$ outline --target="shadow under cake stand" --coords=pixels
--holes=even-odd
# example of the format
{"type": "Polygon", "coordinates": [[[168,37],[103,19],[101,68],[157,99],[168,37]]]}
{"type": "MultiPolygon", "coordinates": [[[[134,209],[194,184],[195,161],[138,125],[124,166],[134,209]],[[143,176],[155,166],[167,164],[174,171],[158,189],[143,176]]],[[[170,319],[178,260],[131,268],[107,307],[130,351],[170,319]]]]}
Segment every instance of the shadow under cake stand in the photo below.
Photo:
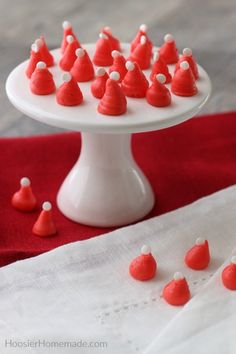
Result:
{"type": "MultiPolygon", "coordinates": [[[[57,127],[82,132],[82,146],[79,158],[61,186],[57,196],[58,207],[65,216],[77,222],[93,226],[99,226],[104,227],[125,225],[139,220],[149,213],[154,206],[155,198],[149,182],[134,160],[131,149],[131,133],[135,133],[162,129],[176,125],[192,117],[198,113],[209,97],[211,90],[210,80],[206,72],[199,66],[200,78],[197,82],[199,93],[192,97],[180,97],[172,95],[172,105],[164,108],[157,108],[148,104],[145,99],[137,99],[127,98],[128,104],[128,109],[125,115],[115,117],[102,115],[97,112],[98,100],[93,97],[90,92],[91,82],[79,84],[84,96],[84,103],[76,107],[64,107],[57,104],[55,94],[46,96],[36,96],[31,93],[29,87],[29,81],[25,74],[28,60],[15,68],[10,74],[7,80],[6,87],[7,95],[14,106],[28,116],[41,122],[57,127]]],[[[60,55],[60,49],[52,50],[57,65],[51,68],[57,88],[61,83],[61,76],[62,72],[58,66],[60,55]]],[[[88,44],[83,46],[92,58],[95,48],[95,44],[88,44]]],[[[122,44],[123,53],[126,58],[129,54],[129,44],[122,44]]],[[[145,73],[148,78],[151,70],[146,70],[145,73]]],[[[170,71],[173,72],[175,66],[169,66],[170,71]]]]}

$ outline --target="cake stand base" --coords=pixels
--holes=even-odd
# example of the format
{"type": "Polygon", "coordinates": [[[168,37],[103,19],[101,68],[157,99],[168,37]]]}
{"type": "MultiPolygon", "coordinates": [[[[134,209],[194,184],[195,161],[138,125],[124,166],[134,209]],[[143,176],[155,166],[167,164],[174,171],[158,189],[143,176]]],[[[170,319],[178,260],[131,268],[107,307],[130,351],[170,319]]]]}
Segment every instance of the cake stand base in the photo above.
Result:
{"type": "Polygon", "coordinates": [[[137,221],[141,219],[150,212],[154,205],[154,195],[151,187],[148,181],[134,160],[131,149],[131,134],[104,134],[82,133],[82,146],[80,156],[77,162],[64,181],[59,191],[57,198],[58,206],[62,213],[70,219],[80,223],[92,226],[105,227],[120,226],[129,224],[137,221]]]}

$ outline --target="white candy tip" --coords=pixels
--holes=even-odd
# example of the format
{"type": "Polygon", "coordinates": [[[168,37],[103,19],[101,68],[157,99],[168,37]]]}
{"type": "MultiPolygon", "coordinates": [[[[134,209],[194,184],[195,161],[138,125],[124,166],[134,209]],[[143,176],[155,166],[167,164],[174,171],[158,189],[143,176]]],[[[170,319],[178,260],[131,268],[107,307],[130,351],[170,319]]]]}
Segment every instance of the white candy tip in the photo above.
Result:
{"type": "Polygon", "coordinates": [[[159,59],[160,56],[158,51],[157,50],[154,54],[154,61],[160,60],[159,59]]]}
{"type": "Polygon", "coordinates": [[[142,35],[144,36],[141,36],[140,41],[141,44],[145,44],[147,40],[146,36],[142,35]]]}
{"type": "Polygon", "coordinates": [[[118,51],[117,50],[113,50],[111,53],[111,54],[113,58],[120,56],[121,56],[121,53],[118,51]]]}
{"type": "Polygon", "coordinates": [[[141,31],[145,33],[146,33],[148,28],[146,24],[144,24],[140,25],[140,29],[139,27],[140,31],[141,31]]]}
{"type": "Polygon", "coordinates": [[[39,38],[35,40],[35,44],[40,48],[43,44],[43,40],[40,38],[39,38]]]}
{"type": "Polygon", "coordinates": [[[175,273],[174,274],[173,279],[177,281],[180,280],[184,279],[184,277],[182,273],[181,272],[177,272],[175,273]]]}
{"type": "Polygon", "coordinates": [[[20,182],[21,186],[24,186],[25,187],[30,185],[31,183],[29,178],[25,177],[21,178],[20,182]]]}
{"type": "Polygon", "coordinates": [[[31,50],[36,53],[39,52],[39,48],[38,44],[34,43],[31,45],[31,50]]]}
{"type": "Polygon", "coordinates": [[[46,67],[46,63],[42,61],[40,61],[36,64],[36,68],[39,69],[45,69],[46,67]]]}
{"type": "Polygon", "coordinates": [[[199,237],[198,239],[197,237],[195,244],[198,245],[203,245],[205,243],[205,239],[201,237],[199,237]]]}
{"type": "Polygon", "coordinates": [[[135,66],[133,62],[131,61],[127,61],[125,65],[127,70],[130,71],[134,70],[135,66]]]}
{"type": "Polygon", "coordinates": [[[192,50],[189,48],[184,48],[183,50],[183,54],[184,56],[188,56],[188,57],[192,56],[192,50]]]}
{"type": "Polygon", "coordinates": [[[43,203],[42,208],[44,211],[48,211],[52,209],[52,206],[50,202],[47,201],[43,203]]]}
{"type": "Polygon", "coordinates": [[[85,54],[85,52],[83,48],[80,48],[76,49],[75,53],[77,57],[83,57],[85,54]]]}
{"type": "Polygon", "coordinates": [[[156,77],[156,79],[159,83],[164,84],[166,81],[166,76],[163,74],[157,74],[156,77]]]}
{"type": "Polygon", "coordinates": [[[101,67],[97,69],[96,72],[96,76],[99,77],[104,76],[104,75],[106,72],[106,70],[102,67],[101,67]]]}
{"type": "Polygon", "coordinates": [[[108,36],[106,34],[102,33],[100,33],[99,36],[99,38],[104,39],[108,39],[108,36]]]}
{"type": "Polygon", "coordinates": [[[174,40],[174,39],[173,35],[169,34],[166,34],[164,38],[164,41],[168,43],[175,41],[174,40]]]}
{"type": "Polygon", "coordinates": [[[141,249],[141,254],[143,255],[147,255],[151,253],[151,247],[147,245],[143,245],[141,249]]]}
{"type": "Polygon", "coordinates": [[[71,80],[72,76],[69,72],[65,72],[64,74],[63,72],[62,78],[63,82],[69,82],[71,80]]]}
{"type": "Polygon", "coordinates": [[[66,38],[67,43],[72,43],[74,41],[74,37],[72,35],[68,35],[66,38]]]}
{"type": "Polygon", "coordinates": [[[111,77],[109,78],[115,81],[119,81],[120,77],[120,76],[119,72],[115,71],[111,72],[109,76],[111,77]]]}
{"type": "Polygon", "coordinates": [[[236,255],[234,255],[231,259],[231,263],[236,265],[236,255]]]}
{"type": "Polygon", "coordinates": [[[184,61],[180,63],[180,67],[185,70],[189,69],[189,63],[186,61],[184,61]]]}
{"type": "Polygon", "coordinates": [[[71,23],[68,21],[64,21],[62,24],[63,29],[66,29],[71,28],[71,23]]]}

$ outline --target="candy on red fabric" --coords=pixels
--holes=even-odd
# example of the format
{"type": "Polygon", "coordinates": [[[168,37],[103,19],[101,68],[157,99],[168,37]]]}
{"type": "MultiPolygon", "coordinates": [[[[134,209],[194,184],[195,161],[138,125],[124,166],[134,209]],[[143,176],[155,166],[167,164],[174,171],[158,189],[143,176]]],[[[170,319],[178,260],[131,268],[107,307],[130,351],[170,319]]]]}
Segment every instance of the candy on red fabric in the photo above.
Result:
{"type": "Polygon", "coordinates": [[[96,72],[96,77],[94,81],[92,82],[91,87],[91,91],[92,95],[96,98],[102,98],[105,92],[106,86],[106,82],[109,77],[105,69],[103,68],[98,68],[96,72]]]}
{"type": "Polygon", "coordinates": [[[222,272],[222,276],[221,274],[223,284],[227,289],[232,290],[236,290],[236,256],[233,256],[231,260],[231,264],[225,267],[222,272]]]}
{"type": "Polygon", "coordinates": [[[156,80],[152,83],[151,87],[147,90],[146,97],[148,103],[154,106],[158,107],[162,107],[169,106],[171,103],[171,95],[169,90],[165,85],[166,80],[165,75],[161,74],[157,74],[156,76],[156,80]]]}
{"type": "Polygon", "coordinates": [[[159,50],[159,52],[166,64],[173,64],[177,63],[179,58],[178,49],[176,48],[176,44],[174,38],[171,34],[167,34],[164,38],[164,43],[159,50]]]}
{"type": "Polygon", "coordinates": [[[28,65],[26,70],[26,74],[28,78],[30,78],[35,69],[38,62],[41,61],[42,61],[42,57],[39,49],[40,49],[38,45],[35,42],[33,45],[32,43],[30,57],[28,65]]]}
{"type": "Polygon", "coordinates": [[[35,210],[36,206],[36,199],[32,191],[31,187],[31,183],[29,179],[30,178],[24,177],[20,180],[20,189],[16,192],[14,194],[11,200],[11,203],[14,208],[20,211],[26,212],[30,212],[35,210]]]}
{"type": "Polygon", "coordinates": [[[184,49],[183,50],[183,54],[180,58],[176,65],[175,70],[175,72],[179,69],[180,65],[181,62],[186,61],[188,62],[194,76],[195,80],[197,80],[199,78],[198,67],[195,59],[192,54],[192,50],[190,48],[186,48],[184,49]]]}
{"type": "Polygon", "coordinates": [[[149,85],[148,81],[137,63],[133,63],[132,61],[127,61],[126,64],[127,72],[121,84],[122,89],[125,95],[129,97],[140,98],[142,98],[146,96],[147,88],[148,90],[149,85]]]}
{"type": "Polygon", "coordinates": [[[126,98],[118,82],[120,78],[120,77],[119,73],[114,71],[115,72],[110,73],[110,77],[106,82],[106,87],[105,92],[98,106],[98,112],[105,115],[109,115],[114,116],[121,115],[125,113],[127,109],[127,103],[126,98]]]}
{"type": "Polygon", "coordinates": [[[126,65],[125,67],[126,61],[124,57],[119,51],[115,50],[113,50],[111,54],[112,54],[113,59],[113,63],[111,67],[109,69],[109,73],[115,71],[119,72],[120,76],[120,78],[119,82],[121,82],[125,76],[127,72],[126,65]]]}
{"type": "Polygon", "coordinates": [[[69,72],[65,73],[64,73],[62,77],[63,83],[59,88],[56,94],[56,97],[58,104],[65,106],[76,106],[81,104],[83,100],[83,96],[78,84],[69,72]]]}
{"type": "Polygon", "coordinates": [[[92,80],[94,77],[94,70],[93,65],[87,53],[87,51],[82,48],[78,48],[75,53],[76,53],[77,58],[73,65],[71,72],[72,75],[77,82],[86,82],[92,80]]]}
{"type": "Polygon", "coordinates": [[[112,50],[109,40],[106,34],[102,33],[100,33],[99,36],[99,38],[96,44],[96,47],[93,59],[94,64],[100,66],[111,66],[113,62],[113,58],[111,54],[112,50]]]}
{"type": "Polygon", "coordinates": [[[110,27],[107,26],[103,28],[101,32],[105,34],[107,36],[110,43],[111,49],[114,50],[121,51],[121,48],[119,39],[117,39],[117,38],[113,36],[112,31],[110,27]]]}
{"type": "Polygon", "coordinates": [[[195,270],[201,270],[205,269],[209,265],[210,259],[210,254],[208,241],[202,238],[198,238],[196,241],[195,245],[189,250],[188,251],[185,256],[185,262],[188,267],[195,270]]]}
{"type": "Polygon", "coordinates": [[[145,70],[149,68],[150,66],[152,55],[152,49],[147,41],[147,37],[144,35],[142,35],[140,39],[140,43],[138,43],[138,44],[132,52],[129,58],[129,60],[134,61],[132,62],[137,62],[142,70],[145,70]]]}
{"type": "Polygon", "coordinates": [[[77,57],[75,52],[77,48],[78,50],[78,43],[77,43],[72,35],[70,35],[66,37],[66,39],[68,44],[62,57],[59,63],[60,68],[65,71],[70,71],[77,57]]]}
{"type": "Polygon", "coordinates": [[[54,58],[52,54],[50,52],[47,46],[44,36],[42,36],[36,40],[35,43],[38,45],[40,54],[41,54],[42,59],[46,64],[49,68],[50,67],[54,65],[54,58]]]}
{"type": "Polygon", "coordinates": [[[42,210],[38,218],[33,227],[32,232],[36,235],[42,237],[46,237],[51,236],[56,234],[57,232],[54,222],[53,223],[52,213],[51,211],[52,207],[50,202],[44,202],[42,206],[42,210]]]}
{"type": "Polygon", "coordinates": [[[176,272],[174,275],[173,280],[171,281],[164,287],[163,292],[163,297],[168,304],[175,306],[181,306],[185,304],[189,301],[191,296],[188,284],[184,276],[180,272],[176,272]]]}
{"type": "Polygon", "coordinates": [[[63,30],[63,37],[61,45],[61,51],[63,55],[68,44],[67,40],[67,36],[71,35],[77,43],[77,48],[81,46],[77,38],[74,33],[71,25],[70,22],[66,21],[65,20],[62,24],[63,30]]]}
{"type": "Polygon", "coordinates": [[[151,252],[151,248],[148,246],[144,245],[141,250],[141,254],[137,257],[130,263],[129,270],[130,275],[136,280],[145,281],[152,279],[156,274],[157,268],[157,263],[151,252]]]}
{"type": "Polygon", "coordinates": [[[159,74],[164,74],[166,78],[166,84],[170,83],[172,78],[167,65],[158,52],[155,52],[154,57],[154,61],[151,72],[150,77],[151,80],[154,81],[156,80],[156,75],[159,74]]]}
{"type": "Polygon", "coordinates": [[[33,94],[40,95],[48,95],[54,93],[56,89],[52,74],[51,74],[46,65],[46,63],[42,62],[38,62],[36,66],[36,68],[32,75],[30,79],[30,89],[33,94]]]}
{"type": "Polygon", "coordinates": [[[179,68],[175,73],[172,79],[171,87],[171,91],[176,95],[181,96],[192,96],[197,95],[198,91],[192,71],[187,61],[184,61],[180,63],[180,67],[179,68]]]}
{"type": "Polygon", "coordinates": [[[143,24],[140,27],[138,32],[134,39],[131,43],[131,54],[140,42],[141,36],[146,36],[147,40],[147,42],[151,50],[152,50],[152,45],[153,47],[152,43],[147,34],[147,25],[143,24]]]}

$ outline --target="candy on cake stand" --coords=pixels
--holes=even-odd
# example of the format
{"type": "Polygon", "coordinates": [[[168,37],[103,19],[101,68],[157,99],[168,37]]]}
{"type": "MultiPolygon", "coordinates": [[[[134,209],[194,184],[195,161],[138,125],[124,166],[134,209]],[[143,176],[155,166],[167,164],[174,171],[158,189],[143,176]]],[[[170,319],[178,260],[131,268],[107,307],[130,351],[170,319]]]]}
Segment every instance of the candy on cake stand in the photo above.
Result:
{"type": "MultiPolygon", "coordinates": [[[[166,128],[183,122],[198,113],[209,97],[211,90],[211,84],[207,73],[199,66],[200,78],[197,83],[199,91],[197,95],[190,97],[183,97],[172,95],[172,103],[169,107],[158,108],[148,104],[145,99],[127,98],[127,112],[123,115],[115,117],[102,115],[97,112],[98,100],[93,97],[90,90],[91,82],[83,82],[79,84],[85,100],[81,105],[73,107],[65,107],[57,104],[55,94],[41,96],[33,95],[29,88],[29,80],[25,74],[27,61],[15,68],[8,77],[6,88],[9,99],[18,109],[27,115],[43,123],[58,127],[82,132],[82,146],[79,158],[60,188],[57,198],[57,202],[60,209],[68,218],[84,224],[96,226],[119,226],[135,222],[146,216],[154,206],[155,198],[149,182],[134,160],[131,148],[131,133],[150,131],[166,128]]],[[[56,65],[50,69],[53,74],[57,88],[61,85],[62,70],[57,66],[61,56],[60,48],[51,52],[55,59],[56,65]]],[[[87,51],[90,58],[94,58],[95,44],[82,45],[87,51]]],[[[127,58],[129,54],[129,44],[122,44],[122,54],[127,58]]],[[[149,78],[151,70],[146,70],[145,75],[149,78]]],[[[172,74],[175,68],[173,64],[169,69],[172,74]]]]}

